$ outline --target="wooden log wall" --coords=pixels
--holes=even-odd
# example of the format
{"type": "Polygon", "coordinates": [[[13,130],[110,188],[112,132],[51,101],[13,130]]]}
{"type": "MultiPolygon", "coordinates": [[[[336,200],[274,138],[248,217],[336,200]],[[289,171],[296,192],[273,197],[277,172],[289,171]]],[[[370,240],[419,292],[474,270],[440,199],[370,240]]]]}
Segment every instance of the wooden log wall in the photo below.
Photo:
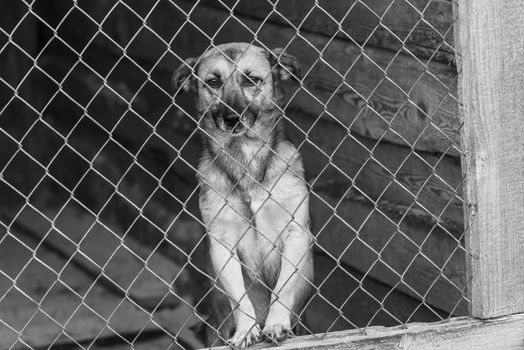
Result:
{"type": "MultiPolygon", "coordinates": [[[[170,77],[183,58],[199,55],[213,42],[254,41],[269,48],[283,47],[300,58],[307,73],[302,86],[285,85],[288,135],[301,150],[313,192],[311,207],[314,234],[318,235],[316,278],[328,277],[326,293],[342,307],[346,296],[332,292],[350,274],[369,281],[369,287],[385,298],[384,305],[402,320],[434,320],[450,314],[465,315],[468,306],[462,295],[465,284],[463,239],[462,184],[459,154],[460,119],[458,120],[450,1],[396,1],[386,9],[381,1],[336,3],[323,1],[309,13],[314,1],[280,1],[274,10],[260,3],[242,1],[234,7],[235,18],[227,7],[211,1],[161,1],[131,0],[119,2],[91,1],[77,6],[61,21],[72,5],[58,0],[34,8],[50,26],[43,25],[41,41],[53,40],[40,53],[39,64],[52,78],[42,79],[40,89],[56,93],[43,111],[45,120],[69,142],[49,170],[56,180],[75,190],[80,200],[95,211],[103,209],[102,219],[115,220],[146,244],[159,245],[163,232],[185,207],[184,219],[198,218],[195,167],[201,149],[190,97],[178,96],[174,105],[170,77]],[[346,272],[332,278],[327,268],[333,263],[346,272]],[[425,306],[410,319],[410,314],[421,299],[425,306]],[[145,216],[140,225],[132,220],[141,212],[145,216]],[[61,163],[75,164],[74,169],[66,171],[61,163]],[[110,197],[117,190],[118,200],[110,197]],[[397,288],[389,297],[389,289],[397,288]]],[[[338,309],[313,302],[317,331],[338,317],[338,309]]],[[[187,253],[198,247],[198,240],[180,236],[172,226],[169,237],[187,253]]],[[[350,320],[336,329],[365,325],[370,318],[353,320],[356,304],[342,309],[350,320]]],[[[165,241],[163,247],[181,261],[186,257],[165,241]]],[[[373,320],[378,324],[392,325],[397,321],[384,315],[373,320]]],[[[195,238],[204,233],[197,221],[195,238]]]]}

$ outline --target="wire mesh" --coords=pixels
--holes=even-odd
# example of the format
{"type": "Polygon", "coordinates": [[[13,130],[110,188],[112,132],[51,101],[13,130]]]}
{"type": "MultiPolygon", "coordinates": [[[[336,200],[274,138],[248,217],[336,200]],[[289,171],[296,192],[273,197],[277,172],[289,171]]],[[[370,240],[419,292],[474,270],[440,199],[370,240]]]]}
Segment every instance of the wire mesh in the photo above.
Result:
{"type": "MultiPolygon", "coordinates": [[[[223,211],[231,211],[250,224],[239,236],[243,237],[255,229],[262,245],[273,244],[293,228],[306,233],[314,258],[314,279],[303,275],[312,291],[303,308],[288,311],[299,319],[301,333],[323,338],[331,331],[354,328],[364,331],[374,325],[405,325],[414,321],[441,321],[465,313],[469,301],[465,292],[464,254],[459,134],[454,56],[452,2],[424,0],[351,1],[346,4],[317,1],[269,1],[256,4],[240,1],[141,0],[46,2],[20,0],[5,6],[7,15],[0,28],[1,89],[0,134],[3,149],[0,165],[2,231],[0,248],[0,334],[5,348],[102,347],[152,348],[193,348],[201,347],[207,331],[226,342],[229,337],[219,332],[210,318],[213,290],[221,289],[221,270],[232,263],[255,276],[257,272],[235,253],[242,239],[232,244],[217,243],[232,251],[225,265],[214,274],[206,267],[207,246],[216,240],[210,228],[223,211]],[[209,185],[209,176],[197,166],[202,149],[201,137],[218,142],[214,133],[201,126],[210,108],[196,112],[193,98],[172,89],[171,73],[188,59],[214,49],[234,67],[251,52],[246,48],[233,60],[217,43],[243,41],[261,48],[280,62],[285,74],[296,74],[282,63],[282,53],[295,55],[304,67],[297,83],[282,83],[283,103],[273,103],[298,154],[303,158],[306,178],[288,163],[270,186],[244,168],[243,179],[232,180],[232,189],[246,179],[265,195],[257,210],[247,214],[230,205],[233,194],[212,189],[223,203],[206,223],[197,207],[199,192],[209,185]],[[270,237],[251,220],[269,201],[291,219],[276,237],[270,237]],[[282,178],[290,174],[308,191],[292,209],[273,198],[282,178]],[[297,221],[297,213],[308,200],[312,224],[297,221]]],[[[262,144],[241,167],[249,168],[261,151],[268,151],[281,162],[290,163],[274,146],[262,144]]],[[[276,245],[262,260],[275,253],[281,262],[300,265],[276,245]]],[[[196,79],[201,89],[212,88],[192,64],[187,79],[196,79]]],[[[273,90],[258,91],[267,100],[274,101],[273,90]]],[[[272,298],[271,304],[284,305],[278,298],[272,298]]],[[[216,164],[218,155],[210,158],[208,164],[216,164]]]]}

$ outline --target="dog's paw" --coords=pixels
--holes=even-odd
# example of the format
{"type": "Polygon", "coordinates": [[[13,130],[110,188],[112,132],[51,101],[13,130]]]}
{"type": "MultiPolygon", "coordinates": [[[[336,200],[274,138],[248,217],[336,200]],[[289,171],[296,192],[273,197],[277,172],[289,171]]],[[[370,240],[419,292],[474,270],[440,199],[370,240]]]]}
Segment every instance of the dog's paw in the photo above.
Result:
{"type": "Polygon", "coordinates": [[[257,323],[250,326],[236,330],[232,338],[228,340],[229,345],[235,348],[242,349],[259,342],[262,340],[262,334],[260,328],[257,323]]]}
{"type": "Polygon", "coordinates": [[[277,323],[275,324],[266,324],[263,330],[263,334],[268,342],[279,343],[291,336],[293,336],[293,333],[289,324],[283,324],[277,323]]]}

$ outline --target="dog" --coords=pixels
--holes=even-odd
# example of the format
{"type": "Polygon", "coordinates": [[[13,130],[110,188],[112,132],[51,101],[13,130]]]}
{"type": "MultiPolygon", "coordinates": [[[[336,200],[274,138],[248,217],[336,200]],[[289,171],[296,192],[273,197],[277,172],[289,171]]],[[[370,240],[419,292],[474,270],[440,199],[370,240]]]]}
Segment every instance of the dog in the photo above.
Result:
{"type": "Polygon", "coordinates": [[[199,57],[186,59],[173,75],[174,85],[178,91],[191,91],[194,95],[203,141],[203,151],[198,167],[198,174],[200,186],[199,203],[202,219],[208,232],[209,271],[215,282],[212,298],[211,334],[207,338],[208,346],[221,344],[224,339],[233,347],[244,348],[264,339],[278,343],[292,334],[293,327],[299,324],[301,310],[308,298],[313,281],[313,267],[312,248],[314,239],[309,230],[309,190],[304,178],[303,162],[296,148],[284,137],[280,82],[301,77],[299,60],[280,49],[269,51],[248,43],[229,43],[212,47],[199,57]]]}

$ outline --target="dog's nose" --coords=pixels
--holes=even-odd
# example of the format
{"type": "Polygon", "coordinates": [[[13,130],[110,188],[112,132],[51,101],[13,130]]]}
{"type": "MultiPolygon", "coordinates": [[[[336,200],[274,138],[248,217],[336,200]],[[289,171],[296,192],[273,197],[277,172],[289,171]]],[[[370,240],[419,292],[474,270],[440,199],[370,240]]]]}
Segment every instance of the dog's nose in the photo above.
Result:
{"type": "Polygon", "coordinates": [[[223,117],[224,123],[227,127],[233,128],[234,127],[240,122],[240,118],[236,115],[234,114],[230,114],[223,117]]]}

